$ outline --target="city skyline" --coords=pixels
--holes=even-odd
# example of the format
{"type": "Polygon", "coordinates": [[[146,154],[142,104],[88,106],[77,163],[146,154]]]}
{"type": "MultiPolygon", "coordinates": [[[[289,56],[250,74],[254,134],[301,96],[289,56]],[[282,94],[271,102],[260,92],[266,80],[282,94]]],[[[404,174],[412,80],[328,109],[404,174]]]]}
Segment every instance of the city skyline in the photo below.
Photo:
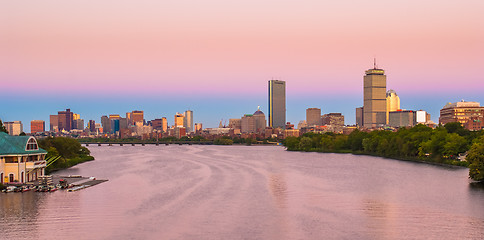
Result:
{"type": "Polygon", "coordinates": [[[363,105],[361,89],[363,72],[370,67],[375,56],[388,77],[387,89],[394,89],[401,98],[401,107],[405,109],[425,109],[436,122],[439,111],[446,103],[462,100],[484,102],[481,92],[484,87],[481,70],[484,59],[484,17],[481,13],[484,2],[476,0],[462,2],[446,1],[389,1],[378,0],[347,2],[304,1],[296,3],[286,1],[247,1],[236,3],[214,0],[207,1],[163,2],[146,0],[131,4],[127,2],[69,2],[53,0],[45,2],[28,1],[27,5],[17,2],[4,2],[0,11],[0,80],[4,92],[0,97],[0,101],[5,102],[0,110],[0,119],[7,121],[19,120],[25,123],[35,119],[43,119],[48,122],[47,116],[60,110],[70,108],[82,115],[84,119],[97,119],[104,114],[121,113],[137,109],[145,110],[147,119],[155,119],[187,108],[197,112],[194,121],[205,123],[204,127],[216,127],[221,119],[237,117],[259,106],[268,114],[265,84],[270,79],[280,79],[287,82],[286,100],[286,120],[295,124],[305,118],[305,109],[312,107],[321,108],[322,113],[339,112],[345,114],[346,124],[353,124],[355,117],[354,109],[363,105]]]}

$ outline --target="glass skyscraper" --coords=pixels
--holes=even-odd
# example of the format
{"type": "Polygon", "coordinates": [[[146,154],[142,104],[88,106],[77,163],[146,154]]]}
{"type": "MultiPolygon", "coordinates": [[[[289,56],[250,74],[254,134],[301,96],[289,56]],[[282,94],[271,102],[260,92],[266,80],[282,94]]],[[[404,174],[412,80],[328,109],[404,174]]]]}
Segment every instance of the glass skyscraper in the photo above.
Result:
{"type": "Polygon", "coordinates": [[[285,128],[286,120],[286,108],[285,85],[285,81],[275,80],[271,80],[267,83],[269,84],[268,88],[269,92],[269,126],[273,128],[285,128]]]}

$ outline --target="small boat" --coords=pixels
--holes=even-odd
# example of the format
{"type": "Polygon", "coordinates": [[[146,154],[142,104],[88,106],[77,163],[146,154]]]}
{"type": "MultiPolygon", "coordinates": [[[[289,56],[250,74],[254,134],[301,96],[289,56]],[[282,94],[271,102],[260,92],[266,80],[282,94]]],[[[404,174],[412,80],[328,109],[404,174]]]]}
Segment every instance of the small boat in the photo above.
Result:
{"type": "Polygon", "coordinates": [[[78,191],[79,190],[89,187],[89,185],[82,185],[80,186],[76,186],[69,189],[68,188],[68,192],[78,191]]]}
{"type": "Polygon", "coordinates": [[[16,188],[16,186],[9,186],[3,190],[2,191],[6,193],[14,192],[16,188]]]}
{"type": "Polygon", "coordinates": [[[58,190],[58,188],[56,186],[52,185],[53,186],[49,186],[48,191],[49,192],[53,192],[58,190]]]}
{"type": "Polygon", "coordinates": [[[31,190],[32,189],[28,186],[23,186],[21,192],[26,192],[31,190]]]}

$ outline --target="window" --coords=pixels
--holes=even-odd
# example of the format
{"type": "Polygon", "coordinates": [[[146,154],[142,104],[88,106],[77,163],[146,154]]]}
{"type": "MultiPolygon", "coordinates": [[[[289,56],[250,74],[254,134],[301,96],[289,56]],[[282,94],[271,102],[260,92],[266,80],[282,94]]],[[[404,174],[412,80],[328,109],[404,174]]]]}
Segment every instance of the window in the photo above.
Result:
{"type": "Polygon", "coordinates": [[[26,148],[26,150],[38,150],[38,146],[36,140],[34,138],[30,138],[28,141],[26,148]]]}

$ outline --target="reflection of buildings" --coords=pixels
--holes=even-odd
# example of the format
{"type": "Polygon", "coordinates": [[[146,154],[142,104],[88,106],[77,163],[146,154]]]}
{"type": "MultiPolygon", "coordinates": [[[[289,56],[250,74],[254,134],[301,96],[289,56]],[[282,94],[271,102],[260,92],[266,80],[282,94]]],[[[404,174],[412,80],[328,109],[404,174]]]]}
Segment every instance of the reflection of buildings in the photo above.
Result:
{"type": "Polygon", "coordinates": [[[479,130],[484,128],[484,107],[481,107],[479,102],[470,102],[460,101],[462,102],[450,103],[446,104],[440,111],[439,123],[443,125],[447,123],[454,122],[459,122],[466,128],[470,130],[479,130]]]}
{"type": "Polygon", "coordinates": [[[38,177],[43,176],[46,165],[45,156],[48,152],[38,147],[36,139],[30,136],[10,136],[0,131],[0,183],[15,183],[13,182],[23,183],[37,180],[38,177]]]}

